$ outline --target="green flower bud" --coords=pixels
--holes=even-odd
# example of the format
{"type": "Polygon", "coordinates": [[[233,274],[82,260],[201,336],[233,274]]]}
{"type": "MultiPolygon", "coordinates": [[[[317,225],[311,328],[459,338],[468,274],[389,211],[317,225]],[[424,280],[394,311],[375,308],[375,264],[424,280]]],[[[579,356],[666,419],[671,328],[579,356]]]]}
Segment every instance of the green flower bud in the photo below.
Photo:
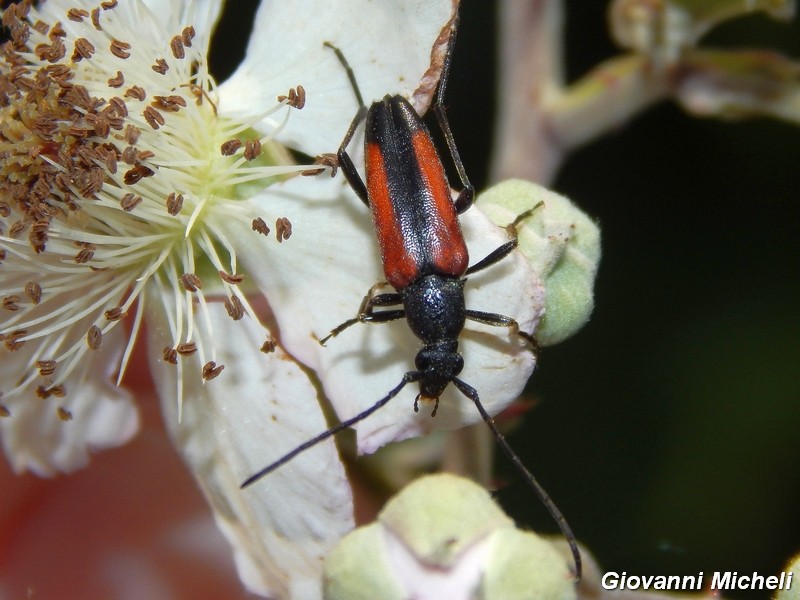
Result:
{"type": "Polygon", "coordinates": [[[382,526],[378,522],[356,529],[344,537],[328,555],[325,561],[324,582],[324,596],[326,600],[373,600],[377,598],[388,600],[405,600],[403,587],[395,578],[391,561],[386,547],[385,534],[382,526]]]}
{"type": "Polygon", "coordinates": [[[576,594],[569,580],[565,582],[564,570],[555,568],[536,568],[535,586],[532,582],[531,565],[550,565],[563,564],[565,554],[559,552],[552,542],[534,533],[513,529],[501,529],[492,535],[493,550],[483,580],[482,598],[489,599],[515,600],[542,599],[558,599],[575,598],[576,594]]]}
{"type": "Polygon", "coordinates": [[[422,478],[409,485],[387,504],[375,523],[358,529],[346,536],[328,556],[325,566],[325,598],[329,600],[405,599],[411,597],[421,600],[437,598],[495,600],[540,599],[569,600],[577,597],[567,560],[551,543],[531,532],[520,532],[484,489],[473,482],[450,474],[438,474],[422,478]]]}
{"type": "Polygon", "coordinates": [[[545,313],[534,337],[543,346],[555,344],[571,336],[586,323],[593,309],[593,286],[601,254],[599,228],[590,218],[566,198],[536,184],[521,180],[508,180],[491,188],[479,196],[477,204],[495,224],[505,226],[514,221],[517,216],[542,202],[541,206],[519,224],[519,249],[541,277],[546,292],[545,313]]]}
{"type": "Polygon", "coordinates": [[[800,553],[794,557],[784,569],[788,577],[790,572],[792,578],[791,587],[779,591],[774,595],[774,600],[800,600],[800,553]]]}

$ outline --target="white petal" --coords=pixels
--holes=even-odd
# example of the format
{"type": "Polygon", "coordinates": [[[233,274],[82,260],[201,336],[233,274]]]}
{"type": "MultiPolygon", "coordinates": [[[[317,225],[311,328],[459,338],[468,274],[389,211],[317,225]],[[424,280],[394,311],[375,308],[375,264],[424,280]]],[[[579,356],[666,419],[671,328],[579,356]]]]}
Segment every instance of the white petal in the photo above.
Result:
{"type": "MultiPolygon", "coordinates": [[[[251,235],[241,239],[239,258],[269,300],[278,320],[282,344],[297,358],[317,371],[339,418],[347,419],[370,407],[401,381],[403,374],[414,369],[414,358],[421,345],[402,320],[386,324],[356,324],[320,348],[317,341],[346,319],[356,316],[361,300],[372,285],[383,279],[378,250],[368,210],[338,180],[297,178],[281,186],[273,186],[258,201],[262,215],[285,216],[294,224],[292,237],[279,246],[273,239],[251,235]],[[341,213],[346,213],[352,222],[342,222],[341,213]]],[[[533,369],[533,356],[517,336],[510,336],[508,330],[469,322],[460,341],[466,367],[460,377],[477,389],[488,412],[495,415],[518,396],[533,369]]],[[[443,428],[456,428],[481,420],[477,410],[452,385],[444,392],[436,419],[430,417],[431,407],[421,406],[418,414],[411,408],[418,390],[411,384],[395,400],[358,425],[359,449],[370,453],[385,443],[443,428]]],[[[470,277],[465,289],[468,308],[516,317],[523,331],[533,331],[543,304],[543,285],[516,251],[499,263],[470,277]]],[[[508,240],[506,232],[490,223],[474,206],[460,218],[474,263],[508,240]]]]}
{"type": "MultiPolygon", "coordinates": [[[[128,0],[120,3],[111,10],[100,10],[99,17],[101,28],[107,19],[123,22],[129,34],[123,41],[132,42],[140,41],[139,36],[154,36],[153,40],[162,44],[169,41],[158,38],[159,34],[167,31],[171,35],[179,34],[185,26],[194,26],[196,33],[194,43],[206,44],[221,12],[224,2],[217,0],[128,0]]],[[[86,33],[89,20],[77,21],[66,18],[65,13],[71,8],[82,9],[90,12],[98,6],[97,0],[71,0],[67,2],[63,0],[50,0],[37,7],[37,15],[46,22],[52,24],[60,21],[65,31],[78,37],[86,33]]]]}
{"type": "Polygon", "coordinates": [[[322,443],[245,490],[238,488],[242,480],[326,427],[314,389],[305,373],[279,349],[267,356],[257,350],[263,341],[263,329],[248,317],[234,323],[219,303],[208,306],[216,343],[216,361],[226,367],[219,377],[202,384],[199,375],[201,367],[197,356],[180,358],[184,372],[184,399],[182,419],[179,423],[174,393],[178,368],[158,361],[163,346],[173,343],[164,313],[158,308],[147,309],[151,334],[148,338],[152,366],[169,432],[193,472],[215,512],[216,521],[233,546],[240,576],[251,591],[280,597],[314,598],[320,596],[322,560],[332,545],[353,526],[352,497],[333,442],[322,443]]]}
{"type": "Polygon", "coordinates": [[[386,550],[395,572],[395,577],[403,583],[405,597],[421,600],[435,600],[441,598],[452,600],[471,600],[476,597],[475,592],[479,588],[481,578],[490,550],[489,544],[484,540],[466,549],[462,554],[459,561],[449,569],[433,566],[423,561],[399,538],[391,531],[386,531],[386,550]]]}
{"type": "MultiPolygon", "coordinates": [[[[63,399],[54,397],[42,399],[35,396],[33,389],[6,402],[12,415],[0,420],[0,432],[5,452],[16,472],[31,471],[41,476],[49,476],[59,472],[69,472],[87,466],[91,452],[123,445],[129,441],[139,429],[138,413],[129,393],[113,384],[124,342],[122,328],[116,327],[104,336],[102,349],[84,356],[86,364],[75,369],[64,383],[68,393],[63,399]],[[67,421],[60,419],[57,410],[58,406],[68,410],[74,418],[67,421]]],[[[5,381],[9,381],[28,369],[20,367],[31,359],[28,354],[34,350],[34,345],[30,342],[14,353],[4,353],[0,376],[5,381]]]]}
{"type": "MultiPolygon", "coordinates": [[[[330,49],[323,47],[323,42],[330,42],[341,49],[354,71],[365,102],[369,103],[388,93],[411,97],[431,64],[431,49],[454,14],[453,0],[383,0],[379,2],[332,2],[323,0],[299,2],[264,0],[259,10],[245,60],[231,78],[220,86],[220,113],[229,116],[254,116],[275,103],[275,99],[300,83],[307,91],[306,107],[292,115],[278,140],[311,155],[335,151],[358,107],[344,68],[330,49]]],[[[267,129],[272,129],[282,115],[278,115],[277,119],[264,124],[267,129]]],[[[437,48],[439,58],[443,49],[440,44],[437,48]]]]}
{"type": "Polygon", "coordinates": [[[224,0],[142,0],[151,10],[154,14],[158,15],[163,28],[177,33],[187,26],[193,26],[195,30],[195,36],[193,43],[207,45],[218,20],[224,5],[224,0]]]}

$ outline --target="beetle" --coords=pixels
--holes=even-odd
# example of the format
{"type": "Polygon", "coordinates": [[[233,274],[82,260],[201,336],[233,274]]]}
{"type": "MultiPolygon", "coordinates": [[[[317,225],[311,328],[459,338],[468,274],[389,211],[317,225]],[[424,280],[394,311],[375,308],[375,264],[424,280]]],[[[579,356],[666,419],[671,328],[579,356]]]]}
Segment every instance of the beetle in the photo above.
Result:
{"type": "Polygon", "coordinates": [[[433,402],[432,417],[436,414],[439,398],[450,383],[473,402],[503,451],[543,502],[567,540],[574,558],[576,578],[581,580],[581,558],[573,532],[555,503],[517,456],[482,405],[477,390],[458,377],[465,363],[458,350],[459,338],[467,320],[507,328],[530,343],[531,352],[539,352],[533,335],[520,331],[517,321],[505,315],[469,309],[465,307],[464,286],[467,276],[497,263],[517,248],[517,226],[542,204],[522,213],[507,228],[512,238],[471,266],[458,215],[472,206],[476,193],[462,164],[443,106],[456,29],[455,23],[452,29],[433,108],[462,188],[453,199],[446,173],[428,129],[409,102],[402,95],[388,95],[366,108],[353,72],[340,49],[326,41],[324,45],[334,51],[346,71],[359,106],[333,161],[325,157],[320,161],[340,169],[359,199],[371,210],[386,281],[395,292],[376,293],[385,283],[375,284],[364,297],[357,315],[336,327],[319,342],[323,344],[357,323],[383,323],[404,319],[422,345],[415,357],[415,370],[408,371],[389,393],[369,408],[321,433],[248,478],[241,487],[247,487],[314,445],[363,420],[392,400],[407,384],[418,383],[419,389],[413,408],[418,412],[420,400],[433,402]],[[365,122],[365,181],[361,178],[347,150],[361,122],[365,122]]]}

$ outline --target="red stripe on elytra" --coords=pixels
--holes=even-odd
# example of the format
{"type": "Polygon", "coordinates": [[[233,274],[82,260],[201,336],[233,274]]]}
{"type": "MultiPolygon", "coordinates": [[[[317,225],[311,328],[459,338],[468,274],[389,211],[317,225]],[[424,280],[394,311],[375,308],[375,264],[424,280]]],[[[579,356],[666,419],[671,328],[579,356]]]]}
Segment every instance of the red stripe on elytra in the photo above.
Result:
{"type": "Polygon", "coordinates": [[[459,277],[464,274],[468,266],[469,257],[448,183],[438,154],[430,138],[425,132],[420,130],[412,134],[412,142],[418,166],[425,186],[433,202],[429,216],[430,220],[429,255],[437,273],[459,277]]]}
{"type": "Polygon", "coordinates": [[[404,244],[403,234],[398,223],[389,190],[387,176],[379,144],[371,142],[366,145],[366,156],[367,188],[377,236],[381,250],[384,273],[389,283],[399,292],[418,277],[418,271],[416,259],[409,254],[404,244]]]}

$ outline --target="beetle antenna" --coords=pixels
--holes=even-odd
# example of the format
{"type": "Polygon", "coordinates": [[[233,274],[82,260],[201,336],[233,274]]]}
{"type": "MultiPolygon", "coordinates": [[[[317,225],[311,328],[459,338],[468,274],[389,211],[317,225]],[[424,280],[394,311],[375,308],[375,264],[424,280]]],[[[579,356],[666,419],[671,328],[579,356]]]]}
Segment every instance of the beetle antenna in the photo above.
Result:
{"type": "Polygon", "coordinates": [[[503,435],[498,429],[494,420],[485,410],[479,398],[477,391],[465,382],[457,378],[453,378],[453,382],[460,391],[473,402],[501,448],[529,486],[533,489],[547,510],[558,525],[568,544],[572,555],[575,567],[576,581],[580,582],[582,575],[582,560],[575,536],[562,513],[550,496],[531,472],[527,469],[522,461],[516,453],[510,446],[503,435]]]}
{"type": "Polygon", "coordinates": [[[277,460],[263,468],[249,477],[240,485],[240,489],[244,489],[277,469],[308,449],[365,419],[385,405],[393,398],[409,383],[417,381],[422,377],[422,373],[417,371],[406,372],[400,383],[383,398],[370,407],[355,416],[336,425],[315,437],[305,442],[277,460]]]}

